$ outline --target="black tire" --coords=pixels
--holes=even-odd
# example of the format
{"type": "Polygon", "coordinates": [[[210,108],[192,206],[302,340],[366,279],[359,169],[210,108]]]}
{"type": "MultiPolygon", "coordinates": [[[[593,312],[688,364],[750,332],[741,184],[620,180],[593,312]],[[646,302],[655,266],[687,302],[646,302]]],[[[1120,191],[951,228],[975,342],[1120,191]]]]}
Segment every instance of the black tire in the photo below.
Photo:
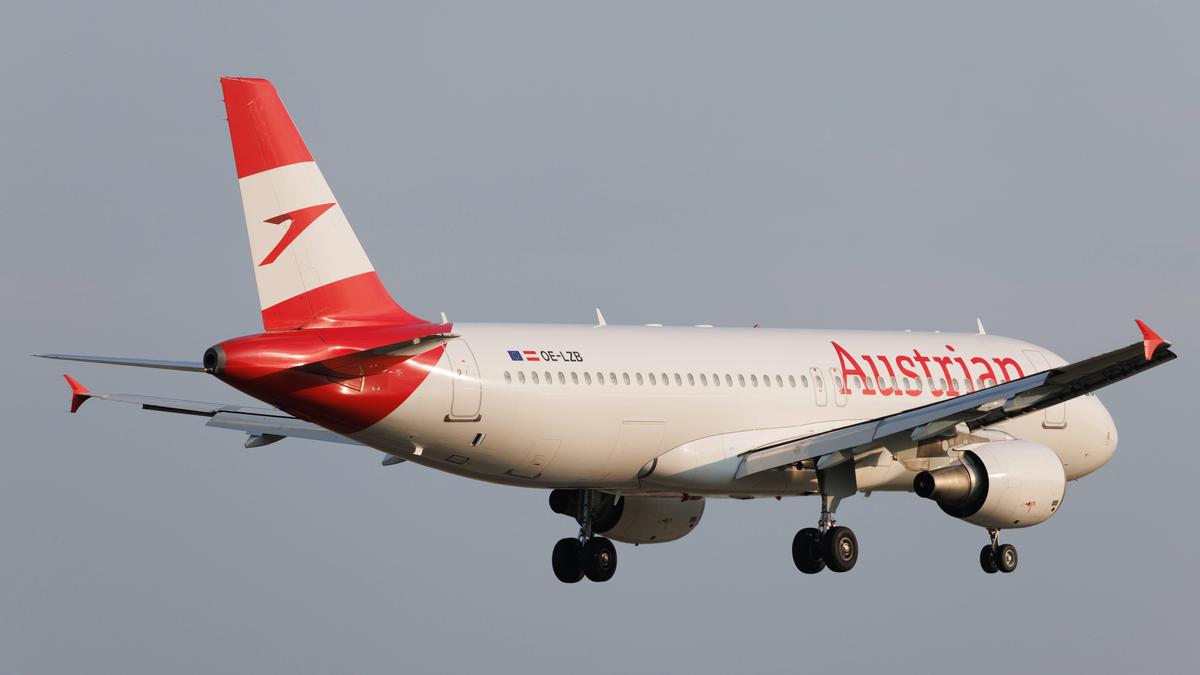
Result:
{"type": "Polygon", "coordinates": [[[849,571],[855,566],[858,555],[858,545],[856,537],[849,528],[838,526],[828,530],[822,538],[822,557],[826,566],[833,572],[841,573],[849,571]]]}
{"type": "Polygon", "coordinates": [[[582,564],[582,544],[576,538],[565,538],[558,541],[552,551],[552,565],[555,576],[563,583],[575,583],[581,580],[584,575],[582,564]]]}
{"type": "Polygon", "coordinates": [[[1016,569],[1018,562],[1018,558],[1017,551],[1013,545],[1009,544],[1001,544],[996,551],[996,561],[999,571],[1003,573],[1011,573],[1016,569]]]}
{"type": "Polygon", "coordinates": [[[608,539],[601,537],[594,537],[584,544],[582,552],[582,565],[584,575],[593,582],[605,582],[612,578],[617,566],[617,555],[614,545],[608,539]]]}
{"type": "Polygon", "coordinates": [[[997,552],[996,548],[988,544],[981,549],[979,558],[981,567],[985,573],[992,574],[996,573],[999,569],[997,552]]]}
{"type": "Polygon", "coordinates": [[[817,528],[804,528],[795,535],[792,545],[792,555],[794,563],[798,570],[806,574],[817,574],[825,568],[825,563],[822,557],[821,534],[817,528]]]}

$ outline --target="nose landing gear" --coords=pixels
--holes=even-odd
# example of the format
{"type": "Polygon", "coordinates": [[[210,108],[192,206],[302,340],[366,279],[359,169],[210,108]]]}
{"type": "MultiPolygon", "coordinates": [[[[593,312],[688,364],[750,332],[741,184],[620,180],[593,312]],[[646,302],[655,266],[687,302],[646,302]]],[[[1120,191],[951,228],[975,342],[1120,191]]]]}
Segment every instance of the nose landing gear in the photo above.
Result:
{"type": "Polygon", "coordinates": [[[980,561],[981,567],[985,573],[992,574],[997,572],[1010,573],[1016,569],[1018,562],[1018,556],[1016,548],[1010,544],[999,544],[999,531],[990,527],[988,531],[991,538],[991,543],[983,547],[980,552],[980,561]]]}

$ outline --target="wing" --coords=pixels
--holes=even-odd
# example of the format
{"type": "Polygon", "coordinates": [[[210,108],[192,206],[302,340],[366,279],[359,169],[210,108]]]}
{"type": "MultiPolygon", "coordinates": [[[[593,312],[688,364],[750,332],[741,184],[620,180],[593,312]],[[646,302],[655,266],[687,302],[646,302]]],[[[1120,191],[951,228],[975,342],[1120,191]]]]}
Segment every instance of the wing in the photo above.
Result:
{"type": "Polygon", "coordinates": [[[1143,341],[1094,357],[967,394],[887,416],[812,435],[788,439],[743,452],[736,478],[816,458],[819,469],[852,459],[857,453],[876,446],[886,437],[904,434],[918,442],[944,435],[952,435],[959,424],[975,429],[1040,410],[1080,396],[1177,358],[1169,344],[1142,322],[1136,321],[1143,332],[1143,341]]]}
{"type": "Polygon", "coordinates": [[[247,434],[246,447],[259,447],[290,437],[358,445],[356,441],[313,424],[296,418],[274,408],[215,403],[129,394],[92,392],[68,375],[64,375],[72,390],[71,413],[75,413],[86,400],[94,399],[139,405],[145,410],[208,417],[207,426],[241,431],[247,434]]]}

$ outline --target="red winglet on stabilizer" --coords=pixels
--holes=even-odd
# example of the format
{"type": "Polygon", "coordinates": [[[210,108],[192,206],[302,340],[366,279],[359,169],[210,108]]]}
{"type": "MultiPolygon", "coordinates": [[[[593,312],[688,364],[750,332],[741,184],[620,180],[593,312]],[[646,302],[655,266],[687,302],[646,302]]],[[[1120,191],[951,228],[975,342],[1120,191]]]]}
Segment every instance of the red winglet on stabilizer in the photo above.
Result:
{"type": "Polygon", "coordinates": [[[1169,344],[1142,321],[1135,319],[1135,320],[1143,335],[1143,341],[1145,353],[1145,357],[1147,361],[1151,360],[1158,347],[1169,344]]]}
{"type": "Polygon", "coordinates": [[[75,413],[83,403],[91,397],[92,393],[83,385],[69,375],[64,374],[64,377],[71,388],[72,394],[70,409],[70,413],[75,413]]]}

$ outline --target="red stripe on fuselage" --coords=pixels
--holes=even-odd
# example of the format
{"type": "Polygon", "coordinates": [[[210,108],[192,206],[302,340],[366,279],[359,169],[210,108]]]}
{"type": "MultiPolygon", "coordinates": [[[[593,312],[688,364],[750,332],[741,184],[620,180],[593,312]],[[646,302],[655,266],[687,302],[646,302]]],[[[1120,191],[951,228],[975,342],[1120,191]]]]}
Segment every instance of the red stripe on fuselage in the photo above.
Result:
{"type": "Polygon", "coordinates": [[[293,331],[248,336],[227,341],[216,346],[223,354],[222,365],[215,375],[223,381],[255,398],[300,418],[344,434],[363,430],[381,420],[407,400],[425,380],[441,358],[445,347],[440,345],[417,355],[368,355],[366,350],[430,335],[448,333],[451,325],[422,324],[411,326],[293,331]]]}

